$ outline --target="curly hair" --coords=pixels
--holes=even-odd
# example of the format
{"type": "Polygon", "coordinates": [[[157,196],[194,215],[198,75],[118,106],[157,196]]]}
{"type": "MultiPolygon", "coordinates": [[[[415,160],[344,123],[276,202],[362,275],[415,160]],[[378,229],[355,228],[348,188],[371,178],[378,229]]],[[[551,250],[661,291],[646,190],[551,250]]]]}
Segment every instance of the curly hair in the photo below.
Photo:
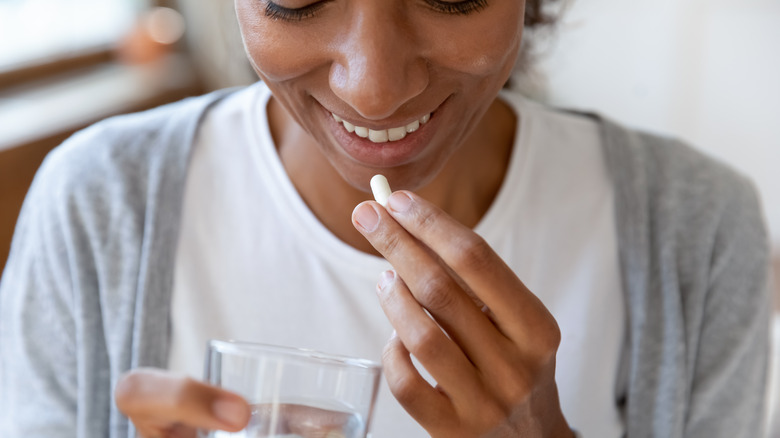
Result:
{"type": "Polygon", "coordinates": [[[551,5],[558,2],[557,0],[527,0],[525,6],[525,10],[524,25],[529,28],[533,29],[554,24],[557,20],[557,16],[549,11],[551,5]]]}
{"type": "Polygon", "coordinates": [[[526,0],[525,7],[524,23],[525,29],[522,46],[516,63],[513,76],[505,86],[510,87],[516,84],[518,77],[523,76],[527,78],[535,75],[534,66],[537,60],[539,53],[534,50],[538,48],[534,45],[550,35],[554,27],[563,11],[563,7],[572,0],[526,0]]]}

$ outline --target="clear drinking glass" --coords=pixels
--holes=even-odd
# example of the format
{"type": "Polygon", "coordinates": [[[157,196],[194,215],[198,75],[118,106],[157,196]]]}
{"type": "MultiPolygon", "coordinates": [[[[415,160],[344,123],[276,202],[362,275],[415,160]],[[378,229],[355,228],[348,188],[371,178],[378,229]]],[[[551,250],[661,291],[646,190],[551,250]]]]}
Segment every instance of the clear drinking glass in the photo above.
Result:
{"type": "Polygon", "coordinates": [[[205,381],[242,395],[252,406],[252,416],[248,426],[242,431],[235,433],[216,431],[202,432],[201,437],[218,438],[300,437],[305,438],[366,438],[381,375],[381,367],[378,363],[361,359],[333,355],[307,350],[252,343],[213,340],[209,342],[206,358],[205,381]]]}

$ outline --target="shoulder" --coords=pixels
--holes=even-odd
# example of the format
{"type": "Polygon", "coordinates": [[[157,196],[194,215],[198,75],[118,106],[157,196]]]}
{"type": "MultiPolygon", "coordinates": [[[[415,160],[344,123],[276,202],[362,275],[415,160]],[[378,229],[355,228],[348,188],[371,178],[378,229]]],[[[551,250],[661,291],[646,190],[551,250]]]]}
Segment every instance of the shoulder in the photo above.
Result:
{"type": "Polygon", "coordinates": [[[225,95],[226,90],[202,96],[190,98],[142,112],[112,117],[97,123],[73,135],[49,154],[40,169],[37,179],[49,180],[69,187],[96,184],[103,186],[108,183],[120,183],[127,179],[139,179],[149,171],[148,167],[155,165],[160,160],[174,161],[186,157],[187,150],[200,120],[208,107],[225,95]]]}
{"type": "Polygon", "coordinates": [[[712,157],[677,139],[626,128],[610,120],[600,119],[601,130],[609,172],[617,190],[624,192],[624,196],[630,196],[643,200],[650,209],[649,214],[678,215],[682,214],[715,218],[738,206],[748,209],[741,213],[761,216],[757,192],[751,180],[727,164],[712,157]]]}
{"type": "Polygon", "coordinates": [[[200,121],[208,108],[231,91],[223,90],[202,96],[189,98],[142,112],[108,118],[76,133],[49,153],[37,172],[25,203],[36,210],[49,203],[49,209],[59,206],[58,215],[71,214],[75,208],[83,213],[94,212],[103,215],[120,207],[138,208],[151,199],[148,192],[157,190],[164,184],[176,183],[185,177],[192,141],[200,121]]]}
{"type": "Polygon", "coordinates": [[[26,241],[45,231],[86,244],[90,242],[106,242],[119,233],[123,236],[137,236],[143,233],[145,219],[150,213],[159,214],[159,208],[176,209],[176,194],[183,188],[193,136],[204,112],[227,92],[220,92],[184,100],[143,112],[109,118],[76,133],[50,153],[40,167],[27,194],[17,225],[17,236],[25,228],[38,229],[26,241]]]}
{"type": "Polygon", "coordinates": [[[630,128],[608,118],[596,114],[562,109],[535,102],[514,89],[504,89],[500,96],[517,111],[521,108],[523,113],[533,115],[558,142],[567,141],[580,145],[583,141],[583,136],[592,134],[599,138],[607,171],[619,198],[630,199],[633,207],[648,208],[647,214],[666,214],[670,208],[679,213],[704,214],[710,216],[738,205],[749,208],[745,213],[755,213],[760,211],[758,196],[752,181],[729,165],[708,155],[679,139],[630,128]]]}
{"type": "MultiPolygon", "coordinates": [[[[714,283],[723,281],[722,272],[727,268],[733,271],[733,276],[760,283],[764,281],[769,259],[769,239],[758,194],[751,180],[728,165],[676,139],[628,129],[608,120],[600,119],[601,128],[608,167],[614,186],[618,236],[624,251],[636,260],[644,259],[659,272],[676,275],[681,287],[690,291],[699,285],[703,296],[714,283]]],[[[757,299],[763,299],[764,292],[761,287],[735,287],[735,290],[753,291],[757,299]]]]}

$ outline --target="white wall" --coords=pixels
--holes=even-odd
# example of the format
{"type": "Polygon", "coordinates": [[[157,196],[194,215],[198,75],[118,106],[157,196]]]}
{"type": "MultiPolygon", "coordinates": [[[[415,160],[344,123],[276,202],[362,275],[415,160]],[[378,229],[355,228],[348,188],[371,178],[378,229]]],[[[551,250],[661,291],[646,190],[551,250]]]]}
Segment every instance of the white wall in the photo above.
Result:
{"type": "Polygon", "coordinates": [[[780,144],[780,0],[574,0],[560,25],[556,41],[549,46],[540,66],[547,79],[547,100],[556,105],[597,111],[630,125],[680,137],[748,174],[756,183],[761,193],[775,248],[780,249],[780,144]]]}

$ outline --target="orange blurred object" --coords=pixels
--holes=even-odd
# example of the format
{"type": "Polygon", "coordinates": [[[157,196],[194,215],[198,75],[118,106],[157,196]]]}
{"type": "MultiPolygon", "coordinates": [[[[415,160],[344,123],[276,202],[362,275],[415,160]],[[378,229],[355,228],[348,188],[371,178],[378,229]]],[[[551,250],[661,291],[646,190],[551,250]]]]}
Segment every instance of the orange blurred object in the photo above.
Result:
{"type": "Polygon", "coordinates": [[[129,64],[144,64],[156,61],[160,59],[172,50],[172,46],[181,39],[185,27],[183,18],[180,13],[172,9],[163,7],[156,7],[142,14],[133,28],[121,41],[117,49],[119,61],[129,64]]]}

